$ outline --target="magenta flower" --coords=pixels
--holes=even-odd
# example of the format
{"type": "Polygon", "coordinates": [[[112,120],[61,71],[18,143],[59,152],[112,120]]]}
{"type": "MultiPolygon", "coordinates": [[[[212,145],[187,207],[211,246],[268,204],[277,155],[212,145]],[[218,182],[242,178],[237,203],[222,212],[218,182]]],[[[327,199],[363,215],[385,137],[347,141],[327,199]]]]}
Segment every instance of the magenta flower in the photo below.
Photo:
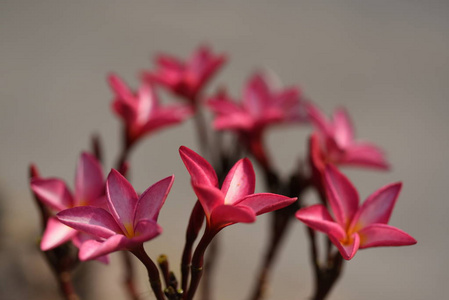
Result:
{"type": "Polygon", "coordinates": [[[166,199],[174,180],[174,175],[161,180],[150,187],[138,197],[135,191],[131,185],[120,173],[113,169],[107,178],[106,187],[107,203],[109,210],[91,206],[77,207],[65,210],[57,214],[58,219],[63,223],[73,228],[96,237],[98,240],[90,240],[85,242],[81,245],[79,254],[80,260],[90,260],[109,253],[120,250],[132,250],[162,233],[162,229],[157,223],[159,212],[166,199]]]}
{"type": "Polygon", "coordinates": [[[329,238],[332,242],[339,250],[344,259],[349,260],[354,256],[358,249],[383,246],[402,246],[415,244],[416,240],[408,234],[398,228],[387,225],[402,185],[401,183],[396,183],[388,185],[376,191],[359,207],[359,197],[356,190],[349,180],[333,166],[330,165],[326,167],[324,179],[327,197],[333,216],[330,215],[326,207],[320,204],[298,210],[296,214],[297,218],[313,229],[327,234],[329,238]]]}
{"type": "Polygon", "coordinates": [[[261,73],[255,73],[249,80],[244,90],[241,103],[237,103],[228,97],[224,92],[220,92],[217,96],[208,101],[209,106],[216,115],[214,122],[214,127],[218,130],[228,129],[246,133],[248,135],[257,135],[268,126],[274,124],[298,122],[305,122],[307,118],[300,91],[296,87],[275,91],[269,85],[266,78],[261,73]]]}
{"type": "Polygon", "coordinates": [[[187,169],[190,174],[193,188],[203,208],[207,222],[207,228],[215,233],[225,227],[239,222],[246,223],[250,223],[255,221],[257,215],[276,210],[284,207],[294,202],[297,198],[290,198],[280,195],[268,193],[264,193],[254,194],[255,186],[255,174],[251,162],[246,158],[238,161],[229,172],[224,181],[221,189],[218,188],[218,181],[216,173],[210,164],[202,157],[187,147],[181,146],[179,151],[182,159],[187,169]]]}
{"type": "Polygon", "coordinates": [[[331,120],[330,120],[316,107],[309,103],[307,108],[310,119],[317,129],[317,133],[312,135],[310,143],[310,153],[314,166],[323,173],[326,164],[344,165],[348,165],[382,169],[389,169],[389,165],[382,150],[371,143],[354,141],[354,129],[351,121],[348,115],[344,109],[336,109],[331,120]]]}
{"type": "MultiPolygon", "coordinates": [[[[70,208],[88,205],[101,207],[105,205],[104,198],[104,177],[99,162],[91,155],[87,153],[82,153],[77,166],[75,181],[75,192],[73,196],[70,191],[62,179],[54,178],[45,179],[41,178],[35,178],[31,180],[31,188],[40,201],[52,210],[58,212],[70,208]]],[[[59,222],[56,217],[49,217],[41,242],[40,246],[43,251],[52,249],[70,240],[78,247],[82,241],[89,239],[85,235],[59,222]]]]}
{"type": "Polygon", "coordinates": [[[283,124],[307,121],[306,113],[300,91],[296,88],[288,88],[276,91],[270,87],[265,77],[259,73],[255,73],[249,80],[244,90],[241,103],[237,103],[229,98],[224,91],[219,92],[216,96],[208,101],[208,104],[216,116],[213,124],[216,130],[231,130],[238,133],[243,143],[245,143],[247,148],[262,166],[269,168],[270,163],[263,144],[263,134],[266,128],[272,125],[279,124],[283,124]]]}
{"type": "Polygon", "coordinates": [[[202,45],[193,54],[191,58],[185,62],[183,62],[174,57],[164,54],[159,55],[156,59],[157,68],[155,72],[143,72],[142,78],[148,82],[156,82],[166,87],[176,94],[190,101],[194,104],[199,93],[204,86],[223,64],[226,60],[226,55],[214,55],[209,47],[202,45]]]}
{"type": "Polygon", "coordinates": [[[116,114],[124,120],[126,129],[127,144],[130,145],[144,135],[164,127],[182,122],[192,114],[192,109],[185,105],[175,105],[163,107],[159,104],[159,101],[153,87],[147,83],[143,83],[140,87],[137,93],[133,93],[121,79],[113,74],[109,76],[109,83],[115,95],[115,98],[112,107],[116,114]]]}

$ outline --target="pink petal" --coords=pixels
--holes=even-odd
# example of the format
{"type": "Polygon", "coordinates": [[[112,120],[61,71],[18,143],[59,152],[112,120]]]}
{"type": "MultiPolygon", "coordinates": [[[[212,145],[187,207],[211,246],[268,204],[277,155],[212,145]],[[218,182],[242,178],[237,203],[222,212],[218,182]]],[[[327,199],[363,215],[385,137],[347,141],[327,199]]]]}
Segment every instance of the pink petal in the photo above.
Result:
{"type": "Polygon", "coordinates": [[[376,168],[384,170],[388,170],[390,167],[384,153],[381,149],[374,145],[367,143],[356,143],[358,144],[353,144],[346,148],[344,156],[340,159],[342,164],[358,166],[369,167],[376,168]]]}
{"type": "Polygon", "coordinates": [[[241,206],[236,207],[231,205],[220,205],[213,210],[211,214],[211,222],[210,228],[213,230],[219,230],[227,226],[231,225],[235,223],[251,223],[256,220],[256,216],[253,211],[249,207],[241,206]]]}
{"type": "Polygon", "coordinates": [[[268,107],[271,100],[271,96],[269,88],[264,77],[260,74],[256,72],[250,79],[245,88],[243,96],[243,102],[244,106],[251,114],[256,116],[259,115],[268,107]]]}
{"type": "Polygon", "coordinates": [[[174,175],[168,177],[157,182],[148,188],[145,192],[140,195],[139,199],[135,208],[134,225],[138,222],[143,219],[152,220],[156,221],[158,217],[159,212],[162,207],[173,184],[174,179],[174,175]]]}
{"type": "Polygon", "coordinates": [[[361,240],[361,248],[375,247],[382,246],[397,246],[412,245],[418,243],[415,239],[405,232],[395,227],[384,224],[373,224],[364,228],[358,232],[360,236],[361,240]]]}
{"type": "Polygon", "coordinates": [[[79,255],[79,260],[83,261],[95,259],[113,252],[121,250],[125,250],[127,245],[128,240],[123,234],[117,234],[112,236],[108,239],[103,242],[94,240],[89,240],[83,243],[80,248],[79,255]]]}
{"type": "Polygon", "coordinates": [[[62,180],[53,178],[47,179],[36,178],[31,180],[31,188],[36,195],[44,204],[57,211],[59,211],[73,206],[73,199],[71,194],[67,188],[66,184],[62,180]]]}
{"type": "Polygon", "coordinates": [[[123,232],[127,232],[127,228],[131,228],[133,225],[134,210],[138,201],[138,197],[135,191],[129,182],[116,170],[112,169],[107,179],[106,186],[107,195],[108,199],[109,209],[112,215],[120,226],[122,228],[123,232]]]}
{"type": "Polygon", "coordinates": [[[284,196],[276,194],[268,193],[260,193],[256,194],[249,195],[238,201],[233,204],[239,206],[245,206],[251,208],[256,215],[264,214],[265,213],[280,209],[287,206],[291,204],[297,200],[297,198],[291,198],[284,196]]]}
{"type": "MultiPolygon", "coordinates": [[[[93,236],[82,232],[78,232],[78,234],[72,239],[72,243],[78,248],[80,249],[82,244],[86,242],[87,241],[92,240],[96,241],[96,237],[93,236]]],[[[100,256],[94,259],[104,264],[109,264],[109,256],[107,255],[103,255],[105,256],[100,256]]]]}
{"type": "Polygon", "coordinates": [[[252,131],[255,126],[255,120],[245,112],[236,112],[231,115],[221,116],[217,116],[214,121],[213,125],[216,130],[235,130],[252,131]]]}
{"type": "Polygon", "coordinates": [[[358,209],[359,197],[357,191],[347,177],[340,172],[337,168],[331,165],[327,165],[325,171],[325,186],[328,200],[335,217],[340,225],[344,228],[348,226],[358,209]]]}
{"type": "Polygon", "coordinates": [[[121,78],[116,75],[112,73],[108,76],[109,85],[119,97],[129,101],[131,99],[134,97],[133,93],[129,90],[128,86],[123,82],[121,78]]]}
{"type": "Polygon", "coordinates": [[[193,188],[203,208],[204,212],[209,220],[210,214],[215,207],[224,204],[224,194],[217,188],[213,186],[205,185],[193,185],[193,188]]]}
{"type": "Polygon", "coordinates": [[[218,179],[214,169],[205,159],[198,154],[192,150],[184,146],[180,146],[179,151],[180,155],[187,169],[190,174],[192,181],[193,185],[208,185],[218,187],[218,179]]]}
{"type": "Polygon", "coordinates": [[[378,190],[368,197],[359,210],[357,214],[354,218],[352,226],[353,230],[356,231],[362,228],[372,224],[377,223],[387,224],[389,220],[393,210],[395,204],[400,192],[403,183],[395,183],[386,186],[378,190]]]}
{"type": "Polygon", "coordinates": [[[329,236],[329,237],[332,242],[338,249],[340,253],[345,260],[351,260],[359,248],[360,244],[360,238],[358,234],[357,233],[353,233],[350,237],[351,243],[344,244],[334,238],[335,237],[329,236]]]}
{"type": "Polygon", "coordinates": [[[298,219],[313,229],[324,233],[338,241],[339,240],[343,239],[346,235],[343,228],[337,223],[333,220],[329,213],[324,205],[319,204],[298,210],[295,215],[297,219],[298,219]]]}
{"type": "Polygon", "coordinates": [[[138,92],[137,102],[137,106],[136,108],[137,114],[135,122],[138,124],[145,124],[150,118],[153,112],[157,109],[158,101],[157,97],[151,85],[147,83],[143,83],[140,88],[138,92]]]}
{"type": "Polygon", "coordinates": [[[225,196],[225,204],[232,204],[236,201],[250,194],[253,194],[255,189],[255,175],[253,167],[249,159],[245,158],[238,161],[232,168],[227,175],[223,183],[222,187],[222,191],[225,196]]]}
{"type": "Polygon", "coordinates": [[[332,132],[331,125],[328,119],[324,113],[322,113],[320,109],[312,103],[308,101],[305,105],[308,116],[311,122],[318,130],[321,134],[321,135],[328,136],[328,137],[332,136],[332,132]]]}
{"type": "Polygon", "coordinates": [[[333,117],[334,127],[334,137],[340,147],[345,147],[351,144],[354,138],[353,126],[350,118],[345,109],[342,108],[335,110],[333,117]]]}
{"type": "Polygon", "coordinates": [[[48,219],[45,231],[43,234],[41,242],[40,247],[42,251],[46,251],[54,248],[61,245],[70,240],[77,234],[78,231],[63,224],[54,217],[48,219]]]}
{"type": "Polygon", "coordinates": [[[100,165],[96,158],[90,154],[84,151],[81,156],[77,167],[75,181],[75,192],[76,206],[83,205],[91,205],[91,203],[104,194],[104,179],[102,170],[100,165]]]}
{"type": "Polygon", "coordinates": [[[117,233],[121,233],[123,232],[109,212],[101,208],[86,206],[81,206],[61,211],[56,215],[59,221],[75,229],[92,235],[97,237],[108,238],[117,233]]]}
{"type": "Polygon", "coordinates": [[[136,225],[134,231],[135,229],[135,237],[131,238],[129,242],[128,247],[133,247],[150,240],[162,233],[162,229],[155,221],[151,220],[140,220],[136,225]]]}

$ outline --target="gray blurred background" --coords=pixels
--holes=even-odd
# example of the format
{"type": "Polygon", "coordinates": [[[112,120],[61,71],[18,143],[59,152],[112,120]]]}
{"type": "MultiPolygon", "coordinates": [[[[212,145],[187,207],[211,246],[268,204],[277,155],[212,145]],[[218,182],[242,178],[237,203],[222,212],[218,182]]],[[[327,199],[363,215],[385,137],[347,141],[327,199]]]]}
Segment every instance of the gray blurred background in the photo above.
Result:
{"type": "MultiPolygon", "coordinates": [[[[390,223],[408,232],[419,241],[414,247],[369,249],[361,251],[345,266],[344,275],[332,293],[330,299],[447,299],[449,271],[448,211],[449,139],[449,1],[94,1],[36,1],[0,0],[0,204],[1,208],[0,265],[0,299],[56,299],[56,284],[36,247],[39,219],[28,188],[27,169],[30,162],[36,163],[44,176],[62,176],[72,187],[76,161],[81,151],[89,149],[89,136],[95,132],[100,134],[107,149],[106,156],[108,168],[112,165],[119,147],[119,121],[110,112],[111,93],[105,81],[105,73],[115,71],[135,86],[139,70],[152,68],[152,56],[163,51],[186,58],[201,42],[208,42],[217,53],[229,53],[229,62],[209,86],[209,91],[221,84],[229,85],[232,95],[238,96],[248,75],[256,69],[265,68],[276,72],[285,84],[298,84],[308,97],[329,113],[338,105],[346,106],[356,126],[358,136],[374,142],[386,149],[394,170],[389,172],[345,170],[358,188],[363,199],[377,188],[394,181],[404,181],[404,187],[390,223]]],[[[197,149],[192,121],[145,139],[132,154],[132,182],[140,192],[158,179],[174,173],[177,179],[159,219],[165,233],[145,246],[151,257],[166,253],[176,271],[183,243],[184,230],[194,199],[189,180],[177,152],[179,145],[185,145],[197,149]]],[[[217,300],[246,299],[267,237],[268,218],[262,215],[255,224],[231,226],[221,233],[223,240],[216,283],[217,300]]],[[[269,299],[307,299],[311,292],[312,277],[303,225],[296,222],[275,269],[269,299]]],[[[90,281],[91,299],[126,299],[120,285],[120,258],[115,254],[109,267],[93,262],[87,264],[88,272],[80,273],[90,281]]],[[[269,131],[268,141],[282,173],[288,173],[297,156],[305,153],[305,140],[309,128],[269,131]]],[[[142,299],[153,299],[143,269],[139,265],[142,299]]]]}

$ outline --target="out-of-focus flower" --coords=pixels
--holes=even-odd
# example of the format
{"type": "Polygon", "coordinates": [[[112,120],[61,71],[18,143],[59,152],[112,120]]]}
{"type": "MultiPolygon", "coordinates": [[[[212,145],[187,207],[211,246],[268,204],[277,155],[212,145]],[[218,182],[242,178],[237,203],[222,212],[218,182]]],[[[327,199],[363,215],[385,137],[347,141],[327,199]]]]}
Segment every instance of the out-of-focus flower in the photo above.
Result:
{"type": "Polygon", "coordinates": [[[402,246],[415,244],[416,240],[408,234],[401,230],[395,227],[387,225],[402,185],[401,183],[396,183],[388,185],[378,190],[368,197],[361,207],[359,204],[359,197],[357,191],[348,179],[333,166],[330,165],[325,168],[325,187],[329,205],[333,214],[333,218],[329,213],[326,207],[320,204],[301,209],[296,214],[297,218],[313,229],[326,233],[332,242],[339,250],[344,259],[349,260],[354,256],[357,250],[371,247],[386,246],[402,246]]]}
{"type": "Polygon", "coordinates": [[[174,175],[161,180],[150,187],[138,197],[135,191],[129,182],[116,170],[112,170],[107,179],[106,186],[107,202],[109,211],[101,208],[89,206],[80,207],[64,210],[57,214],[58,219],[63,223],[80,231],[85,232],[96,237],[98,240],[89,240],[83,243],[80,248],[79,256],[81,260],[90,260],[109,253],[120,250],[131,250],[143,244],[143,242],[150,240],[157,236],[162,232],[162,228],[157,224],[157,220],[160,210],[166,199],[174,180],[174,175]]]}
{"type": "Polygon", "coordinates": [[[157,67],[154,72],[143,72],[142,76],[145,81],[150,82],[156,82],[166,87],[174,93],[188,100],[193,104],[197,101],[197,97],[201,90],[223,64],[226,60],[226,55],[215,55],[208,46],[202,45],[192,54],[191,58],[184,62],[172,56],[164,54],[157,56],[156,61],[157,67]]]}
{"type": "Polygon", "coordinates": [[[180,149],[180,155],[190,175],[193,188],[203,208],[207,222],[207,228],[212,232],[216,232],[229,225],[240,222],[247,223],[255,222],[257,215],[276,210],[284,207],[294,202],[297,198],[290,198],[280,195],[268,193],[262,193],[254,194],[255,186],[255,174],[251,162],[246,158],[238,161],[229,172],[224,181],[221,189],[218,188],[218,181],[217,176],[212,166],[201,156],[189,148],[182,146],[180,149]]]}
{"type": "Polygon", "coordinates": [[[339,109],[335,110],[332,119],[328,119],[318,108],[310,103],[308,103],[307,108],[310,120],[317,130],[311,137],[310,142],[310,154],[313,165],[322,173],[326,164],[343,165],[382,169],[386,170],[389,169],[389,165],[382,150],[378,147],[370,143],[358,141],[354,140],[354,131],[352,123],[348,115],[344,109],[339,109]]]}
{"type": "Polygon", "coordinates": [[[242,141],[248,149],[261,165],[267,168],[270,163],[265,150],[263,140],[263,134],[266,128],[272,125],[302,122],[307,122],[307,117],[300,90],[294,87],[281,90],[274,90],[268,83],[266,78],[261,73],[255,73],[249,80],[243,92],[241,103],[238,103],[227,96],[226,91],[221,91],[214,97],[208,100],[208,105],[216,116],[213,124],[216,130],[231,130],[238,133],[242,141]]]}
{"type": "Polygon", "coordinates": [[[114,93],[115,98],[112,104],[112,108],[117,115],[122,118],[125,124],[127,144],[130,145],[140,138],[144,135],[160,129],[164,127],[182,122],[192,114],[192,109],[186,105],[181,105],[161,106],[153,87],[147,83],[142,83],[139,89],[136,93],[132,92],[128,87],[118,76],[111,74],[108,79],[110,86],[114,93]]]}
{"type": "MultiPolygon", "coordinates": [[[[100,207],[105,207],[104,188],[104,177],[99,162],[90,154],[86,153],[82,153],[77,166],[75,181],[75,192],[73,196],[63,180],[56,178],[35,178],[31,180],[31,189],[41,202],[54,211],[57,212],[70,208],[88,205],[100,207]]],[[[69,227],[58,221],[56,217],[49,217],[41,242],[40,246],[43,251],[46,251],[56,247],[70,240],[77,246],[87,239],[88,237],[69,227]]]]}
{"type": "Polygon", "coordinates": [[[238,103],[227,96],[225,92],[221,91],[207,102],[211,109],[216,115],[214,122],[214,127],[218,130],[227,129],[245,133],[247,135],[259,135],[267,126],[275,124],[299,122],[303,122],[307,121],[306,113],[299,89],[294,87],[276,91],[269,85],[266,78],[260,73],[255,73],[249,80],[243,92],[241,103],[238,103]]]}

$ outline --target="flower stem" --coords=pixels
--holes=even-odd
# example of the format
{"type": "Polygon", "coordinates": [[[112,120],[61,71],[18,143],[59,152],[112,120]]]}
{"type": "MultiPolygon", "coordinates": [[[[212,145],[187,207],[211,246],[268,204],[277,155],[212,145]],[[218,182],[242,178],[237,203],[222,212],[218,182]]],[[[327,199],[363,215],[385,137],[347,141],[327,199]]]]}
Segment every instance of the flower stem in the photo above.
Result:
{"type": "Polygon", "coordinates": [[[219,232],[217,231],[211,231],[207,228],[202,238],[196,248],[192,259],[191,276],[191,280],[189,288],[186,294],[185,300],[192,300],[195,294],[201,279],[202,273],[203,275],[204,254],[208,246],[212,240],[214,236],[219,232]]]}
{"type": "Polygon", "coordinates": [[[157,300],[164,300],[165,298],[163,291],[158,269],[154,262],[151,259],[144,250],[143,245],[141,245],[129,251],[133,254],[144,264],[147,270],[150,284],[155,295],[157,300]]]}

